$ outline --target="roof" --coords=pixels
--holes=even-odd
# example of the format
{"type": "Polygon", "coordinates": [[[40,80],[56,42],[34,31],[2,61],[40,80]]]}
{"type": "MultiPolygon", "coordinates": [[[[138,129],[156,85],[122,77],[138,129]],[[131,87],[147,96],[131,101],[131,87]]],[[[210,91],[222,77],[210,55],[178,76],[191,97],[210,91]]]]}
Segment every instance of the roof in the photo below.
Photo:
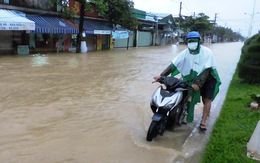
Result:
{"type": "Polygon", "coordinates": [[[32,15],[27,15],[27,18],[35,22],[35,33],[45,33],[62,34],[77,34],[78,32],[78,27],[75,25],[66,20],[59,17],[44,16],[32,15]]]}
{"type": "MultiPolygon", "coordinates": [[[[111,34],[111,33],[113,29],[113,28],[112,24],[107,21],[103,20],[91,19],[84,19],[84,23],[83,25],[84,31],[88,34],[111,34]]],[[[79,19],[76,19],[75,22],[77,24],[79,24],[79,19]]]]}
{"type": "Polygon", "coordinates": [[[35,30],[35,23],[32,21],[26,18],[24,13],[18,11],[12,10],[0,9],[0,30],[35,30]]]}
{"type": "Polygon", "coordinates": [[[160,19],[158,23],[161,24],[167,25],[172,27],[172,28],[176,27],[176,25],[172,15],[171,14],[167,16],[161,19],[160,19]]]}

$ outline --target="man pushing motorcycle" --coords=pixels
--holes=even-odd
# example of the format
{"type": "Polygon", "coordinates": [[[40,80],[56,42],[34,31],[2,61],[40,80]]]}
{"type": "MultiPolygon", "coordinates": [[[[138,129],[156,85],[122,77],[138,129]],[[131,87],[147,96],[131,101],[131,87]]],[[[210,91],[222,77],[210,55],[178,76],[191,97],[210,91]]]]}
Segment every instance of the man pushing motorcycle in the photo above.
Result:
{"type": "Polygon", "coordinates": [[[159,75],[161,76],[155,76],[153,80],[157,81],[163,76],[167,76],[169,75],[174,76],[180,73],[182,77],[193,89],[192,91],[189,91],[189,99],[187,103],[187,113],[188,111],[187,122],[189,123],[193,121],[194,117],[194,106],[200,102],[200,96],[202,97],[203,107],[203,112],[200,127],[201,130],[206,130],[206,121],[211,109],[211,104],[214,99],[219,91],[219,87],[221,83],[218,73],[216,69],[216,64],[213,53],[210,49],[206,47],[201,45],[201,37],[199,33],[195,31],[192,31],[187,34],[186,39],[188,47],[180,53],[172,60],[170,65],[159,75]]]}

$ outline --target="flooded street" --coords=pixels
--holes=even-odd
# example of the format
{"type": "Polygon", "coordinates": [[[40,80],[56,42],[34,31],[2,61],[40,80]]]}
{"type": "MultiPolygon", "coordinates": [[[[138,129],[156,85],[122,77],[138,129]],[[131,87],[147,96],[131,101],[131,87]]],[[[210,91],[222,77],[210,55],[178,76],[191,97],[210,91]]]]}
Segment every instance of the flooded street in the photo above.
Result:
{"type": "MultiPolygon", "coordinates": [[[[177,46],[173,45],[166,47],[154,47],[126,49],[115,49],[111,51],[91,52],[86,54],[64,53],[36,56],[4,56],[0,58],[1,79],[0,86],[0,162],[11,163],[81,163],[89,162],[94,163],[102,162],[111,163],[133,163],[137,162],[148,163],[159,163],[184,162],[203,149],[198,140],[207,140],[211,129],[203,134],[194,129],[201,117],[202,105],[197,105],[195,121],[188,125],[179,127],[175,132],[168,131],[162,136],[157,137],[155,141],[149,143],[145,140],[147,131],[151,121],[152,113],[149,105],[151,96],[158,84],[151,84],[154,76],[159,74],[185,46],[177,46]]],[[[209,123],[213,125],[225,96],[226,90],[233,73],[240,54],[240,48],[244,45],[241,43],[228,43],[207,45],[214,51],[219,69],[219,73],[223,83],[219,94],[214,102],[211,114],[215,115],[209,123]]]]}

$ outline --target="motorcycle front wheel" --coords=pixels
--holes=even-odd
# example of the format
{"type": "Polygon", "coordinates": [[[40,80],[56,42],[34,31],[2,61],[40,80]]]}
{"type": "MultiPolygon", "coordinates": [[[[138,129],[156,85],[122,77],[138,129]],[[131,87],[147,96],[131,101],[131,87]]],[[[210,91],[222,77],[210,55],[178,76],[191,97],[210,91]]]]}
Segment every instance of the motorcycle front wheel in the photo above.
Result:
{"type": "Polygon", "coordinates": [[[156,121],[152,121],[150,125],[149,130],[148,130],[146,139],[147,141],[151,141],[158,135],[159,131],[159,125],[160,127],[159,123],[161,122],[156,121]]]}

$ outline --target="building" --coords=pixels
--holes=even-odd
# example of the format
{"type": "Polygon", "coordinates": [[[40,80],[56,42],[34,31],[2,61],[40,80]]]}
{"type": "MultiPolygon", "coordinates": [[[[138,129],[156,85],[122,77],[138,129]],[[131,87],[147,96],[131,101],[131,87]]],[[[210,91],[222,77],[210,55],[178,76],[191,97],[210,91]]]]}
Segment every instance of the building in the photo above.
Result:
{"type": "Polygon", "coordinates": [[[162,45],[166,45],[176,43],[177,41],[176,34],[177,36],[176,29],[177,31],[177,26],[172,15],[170,14],[158,20],[158,30],[159,30],[158,34],[159,44],[162,45]]]}
{"type": "Polygon", "coordinates": [[[5,0],[0,2],[0,8],[1,12],[10,13],[14,13],[9,15],[9,23],[6,19],[2,24],[9,26],[8,28],[1,28],[0,33],[0,48],[1,54],[15,54],[20,53],[21,47],[25,50],[21,53],[29,54],[28,50],[32,53],[36,52],[51,51],[55,51],[55,43],[58,41],[61,51],[68,51],[73,43],[73,35],[78,34],[78,28],[71,22],[62,18],[61,17],[61,11],[60,7],[52,3],[48,0],[26,0],[22,1],[18,0],[5,0]],[[34,22],[34,28],[28,28],[24,29],[16,28],[10,28],[10,26],[22,24],[18,21],[23,18],[29,21],[34,22]],[[18,18],[19,15],[19,20],[14,18],[18,18]],[[27,49],[23,48],[27,47],[27,49]]]}
{"type": "Polygon", "coordinates": [[[135,47],[150,46],[157,46],[166,45],[174,43],[175,33],[174,31],[177,29],[175,22],[172,16],[173,15],[169,15],[161,17],[161,15],[155,13],[151,13],[144,11],[136,9],[134,9],[133,13],[134,15],[137,19],[139,24],[135,31],[133,31],[134,38],[133,39],[133,46],[135,47]]]}
{"type": "MultiPolygon", "coordinates": [[[[112,37],[113,25],[107,21],[103,19],[100,15],[95,12],[91,13],[92,12],[85,11],[84,14],[83,34],[83,40],[86,41],[88,51],[113,49],[113,46],[111,46],[113,40],[112,37]]],[[[79,2],[74,0],[71,0],[69,4],[70,7],[74,12],[78,14],[78,18],[73,19],[73,22],[78,25],[79,25],[80,6],[81,6],[79,2]]],[[[97,8],[93,5],[92,8],[94,12],[97,8]]]]}

